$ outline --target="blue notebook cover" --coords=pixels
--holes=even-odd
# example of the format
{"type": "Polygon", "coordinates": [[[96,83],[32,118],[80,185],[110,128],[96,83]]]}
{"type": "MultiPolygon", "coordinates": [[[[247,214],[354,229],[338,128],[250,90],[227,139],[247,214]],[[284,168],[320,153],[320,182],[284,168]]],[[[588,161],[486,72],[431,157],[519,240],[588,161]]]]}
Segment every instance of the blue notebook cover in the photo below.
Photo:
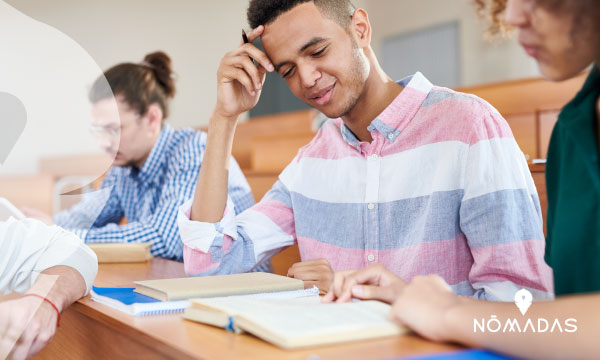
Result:
{"type": "Polygon", "coordinates": [[[514,358],[506,357],[502,355],[485,350],[475,349],[469,349],[467,350],[462,350],[451,352],[442,353],[425,355],[410,357],[400,358],[406,360],[474,360],[513,360],[514,358]]]}
{"type": "Polygon", "coordinates": [[[97,287],[93,286],[92,288],[95,293],[99,295],[111,298],[117,300],[126,305],[130,305],[136,303],[147,303],[160,302],[159,300],[134,292],[134,288],[111,288],[97,287]]]}

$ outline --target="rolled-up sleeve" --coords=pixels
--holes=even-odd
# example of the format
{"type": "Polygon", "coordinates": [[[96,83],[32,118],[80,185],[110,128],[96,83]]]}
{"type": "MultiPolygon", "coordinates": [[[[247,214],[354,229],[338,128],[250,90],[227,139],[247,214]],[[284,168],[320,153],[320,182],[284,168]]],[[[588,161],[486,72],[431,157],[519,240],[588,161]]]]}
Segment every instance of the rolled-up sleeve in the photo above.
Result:
{"type": "Polygon", "coordinates": [[[0,260],[0,292],[4,293],[13,292],[23,292],[33,285],[41,272],[56,266],[68,266],[80,273],[86,283],[86,294],[89,292],[97,274],[98,268],[97,258],[94,252],[88,247],[76,235],[57,226],[48,226],[38,221],[31,219],[19,221],[13,219],[0,223],[0,247],[3,259],[0,260]]]}

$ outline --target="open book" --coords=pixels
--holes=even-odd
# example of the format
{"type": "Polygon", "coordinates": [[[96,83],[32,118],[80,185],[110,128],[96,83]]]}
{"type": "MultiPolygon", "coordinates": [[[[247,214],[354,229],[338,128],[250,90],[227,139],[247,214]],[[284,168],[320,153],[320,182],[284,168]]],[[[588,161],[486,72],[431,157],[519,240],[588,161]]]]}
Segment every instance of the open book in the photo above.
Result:
{"type": "Polygon", "coordinates": [[[222,327],[235,332],[245,331],[283,348],[288,349],[398,335],[406,332],[406,329],[395,324],[389,320],[390,305],[375,301],[364,301],[341,304],[322,304],[319,296],[314,296],[292,299],[270,299],[236,296],[215,298],[193,299],[190,306],[185,311],[183,317],[186,319],[222,327]]]}
{"type": "Polygon", "coordinates": [[[259,272],[214,276],[139,281],[133,282],[136,286],[135,291],[139,293],[162,301],[224,296],[287,291],[303,289],[304,285],[303,281],[274,274],[259,272]]]}

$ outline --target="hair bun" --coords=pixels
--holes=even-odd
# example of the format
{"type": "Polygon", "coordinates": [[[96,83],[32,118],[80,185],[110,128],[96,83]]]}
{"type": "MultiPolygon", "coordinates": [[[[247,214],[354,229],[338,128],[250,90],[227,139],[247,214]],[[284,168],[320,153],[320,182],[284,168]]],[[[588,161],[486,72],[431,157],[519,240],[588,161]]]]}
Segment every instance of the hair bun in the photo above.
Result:
{"type": "Polygon", "coordinates": [[[165,53],[161,51],[157,51],[149,54],[144,57],[144,63],[149,64],[154,73],[159,84],[164,90],[167,97],[172,98],[175,94],[175,86],[174,79],[171,62],[171,58],[165,53]]]}

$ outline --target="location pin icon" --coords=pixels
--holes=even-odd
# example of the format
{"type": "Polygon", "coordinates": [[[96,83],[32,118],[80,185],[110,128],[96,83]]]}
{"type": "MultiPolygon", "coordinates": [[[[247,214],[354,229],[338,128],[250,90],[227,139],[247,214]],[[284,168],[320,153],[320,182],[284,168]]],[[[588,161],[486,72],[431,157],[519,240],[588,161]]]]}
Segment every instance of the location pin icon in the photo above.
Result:
{"type": "Polygon", "coordinates": [[[4,163],[12,149],[23,132],[24,131],[27,119],[27,115],[24,104],[16,97],[8,93],[0,91],[0,165],[4,164],[4,163]]]}
{"type": "Polygon", "coordinates": [[[522,290],[517,291],[514,298],[516,306],[517,306],[522,314],[522,315],[526,315],[525,314],[532,303],[532,295],[529,291],[525,289],[520,289],[522,290]]]}

